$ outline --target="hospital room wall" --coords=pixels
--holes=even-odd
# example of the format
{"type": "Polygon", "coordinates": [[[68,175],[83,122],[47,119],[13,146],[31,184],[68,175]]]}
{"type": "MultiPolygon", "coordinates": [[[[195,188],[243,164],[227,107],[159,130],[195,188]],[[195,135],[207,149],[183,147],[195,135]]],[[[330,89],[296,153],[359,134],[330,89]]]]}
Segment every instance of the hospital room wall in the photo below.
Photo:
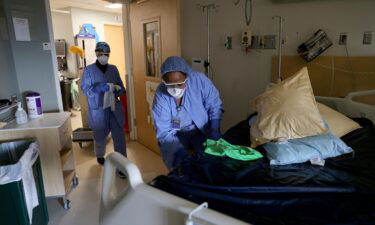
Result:
{"type": "Polygon", "coordinates": [[[0,99],[9,99],[13,94],[19,95],[19,90],[18,83],[15,71],[11,47],[11,43],[9,37],[8,27],[6,21],[4,7],[3,0],[0,0],[0,99]]]}
{"type": "MultiPolygon", "coordinates": [[[[54,35],[54,39],[63,39],[66,41],[68,50],[70,46],[75,45],[75,43],[73,31],[72,20],[70,11],[65,11],[67,12],[52,12],[52,19],[54,35]]],[[[78,76],[77,65],[77,60],[75,55],[68,52],[67,50],[67,58],[68,72],[77,76],[78,76]]]]}
{"type": "MultiPolygon", "coordinates": [[[[13,59],[15,71],[14,81],[16,76],[19,90],[19,94],[23,94],[28,91],[35,91],[40,93],[42,98],[43,111],[58,111],[61,107],[61,95],[58,97],[59,89],[56,82],[55,71],[52,60],[52,50],[43,50],[43,43],[48,43],[50,40],[46,9],[46,5],[44,0],[4,0],[5,5],[6,19],[9,29],[9,37],[11,45],[11,55],[7,55],[8,60],[13,59]],[[29,22],[31,41],[16,41],[12,18],[13,17],[27,18],[29,22]]],[[[9,83],[15,85],[14,82],[9,83]]]]}
{"type": "Polygon", "coordinates": [[[0,99],[10,99],[11,95],[16,95],[20,96],[19,94],[19,90],[18,83],[15,71],[14,65],[11,48],[10,47],[10,41],[6,41],[2,40],[0,36],[0,90],[0,99]]]}
{"type": "MultiPolygon", "coordinates": [[[[270,81],[271,73],[271,57],[278,54],[278,50],[269,50],[251,51],[247,55],[240,44],[242,31],[247,29],[244,15],[245,0],[241,0],[239,6],[234,6],[233,1],[223,0],[210,1],[204,0],[181,0],[181,6],[182,56],[190,62],[191,58],[196,57],[204,59],[206,55],[206,18],[204,13],[197,8],[197,4],[207,4],[215,1],[221,7],[211,13],[211,62],[214,74],[214,82],[220,91],[226,111],[222,123],[224,129],[228,128],[246,117],[251,112],[249,101],[254,97],[263,92],[270,81]],[[224,46],[225,36],[233,36],[233,50],[226,50],[224,46]]],[[[278,24],[276,20],[272,20],[272,16],[280,15],[285,18],[283,37],[287,36],[287,42],[283,49],[283,55],[295,55],[297,46],[303,42],[319,29],[325,29],[335,45],[322,55],[346,55],[345,46],[338,46],[338,37],[341,32],[348,32],[348,51],[351,56],[359,55],[364,56],[374,55],[375,49],[375,42],[371,45],[362,45],[362,36],[364,31],[375,31],[375,15],[373,11],[375,7],[375,1],[369,0],[358,1],[350,0],[310,1],[276,4],[269,0],[253,0],[253,14],[251,28],[253,35],[259,35],[278,34],[278,24]]]]}

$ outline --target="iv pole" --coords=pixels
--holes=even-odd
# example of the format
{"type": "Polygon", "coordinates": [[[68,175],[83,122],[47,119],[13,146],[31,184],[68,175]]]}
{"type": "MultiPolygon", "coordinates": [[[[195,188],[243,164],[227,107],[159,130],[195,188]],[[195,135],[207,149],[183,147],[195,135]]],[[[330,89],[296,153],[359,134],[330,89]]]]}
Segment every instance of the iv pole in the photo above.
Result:
{"type": "Polygon", "coordinates": [[[271,18],[274,19],[279,19],[279,29],[278,52],[278,82],[279,84],[282,80],[281,70],[282,60],[282,51],[281,53],[282,47],[282,35],[283,21],[283,17],[281,16],[275,16],[271,18]]]}
{"type": "Polygon", "coordinates": [[[205,71],[206,75],[210,78],[210,10],[214,9],[218,7],[220,7],[219,6],[213,3],[214,4],[202,5],[198,5],[198,7],[202,8],[203,12],[207,11],[206,20],[207,18],[207,58],[204,63],[205,71]]]}

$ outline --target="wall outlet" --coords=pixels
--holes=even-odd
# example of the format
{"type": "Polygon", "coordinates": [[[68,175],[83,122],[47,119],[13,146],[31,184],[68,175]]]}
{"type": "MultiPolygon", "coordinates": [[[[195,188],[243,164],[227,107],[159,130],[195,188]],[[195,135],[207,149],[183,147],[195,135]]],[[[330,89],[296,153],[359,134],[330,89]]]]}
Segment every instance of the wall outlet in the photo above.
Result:
{"type": "Polygon", "coordinates": [[[347,40],[348,36],[347,33],[340,33],[339,40],[339,45],[347,45],[347,40]]]}
{"type": "Polygon", "coordinates": [[[371,31],[366,31],[365,33],[364,31],[363,38],[363,43],[364,45],[368,45],[372,44],[372,40],[373,32],[371,31]]]}
{"type": "Polygon", "coordinates": [[[44,42],[43,45],[43,50],[47,51],[51,50],[51,43],[47,42],[44,42]]]}

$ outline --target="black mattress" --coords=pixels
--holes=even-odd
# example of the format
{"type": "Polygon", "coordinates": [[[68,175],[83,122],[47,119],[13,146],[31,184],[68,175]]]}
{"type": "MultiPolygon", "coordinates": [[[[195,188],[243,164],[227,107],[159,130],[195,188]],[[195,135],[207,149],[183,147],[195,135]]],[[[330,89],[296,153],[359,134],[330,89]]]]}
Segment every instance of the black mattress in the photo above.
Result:
{"type": "MultiPolygon", "coordinates": [[[[180,167],[172,171],[166,176],[158,176],[150,185],[197,203],[208,202],[210,208],[253,224],[375,224],[375,130],[372,122],[366,119],[355,119],[363,128],[358,129],[342,137],[343,141],[353,148],[355,154],[349,154],[334,158],[328,159],[323,167],[312,165],[308,163],[279,166],[270,166],[267,158],[246,162],[207,155],[193,156],[185,160],[180,167]]],[[[250,145],[248,120],[244,120],[226,132],[224,139],[233,144],[250,145]]],[[[257,147],[258,151],[265,155],[264,149],[257,147]]]]}

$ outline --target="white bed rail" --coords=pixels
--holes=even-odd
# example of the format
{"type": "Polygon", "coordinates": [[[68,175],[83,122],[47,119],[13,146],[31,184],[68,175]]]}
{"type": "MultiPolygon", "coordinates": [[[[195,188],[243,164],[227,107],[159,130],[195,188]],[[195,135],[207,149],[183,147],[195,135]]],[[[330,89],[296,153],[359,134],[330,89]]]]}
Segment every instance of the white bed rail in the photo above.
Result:
{"type": "Polygon", "coordinates": [[[356,117],[364,117],[369,119],[373,121],[374,125],[375,123],[375,105],[371,105],[354,101],[353,98],[362,96],[375,95],[375,89],[373,90],[353,92],[349,93],[345,98],[331,97],[316,96],[316,100],[338,111],[339,111],[347,116],[355,118],[356,117]]]}
{"type": "MultiPolygon", "coordinates": [[[[191,224],[188,217],[189,213],[196,209],[199,205],[155,188],[144,183],[142,179],[141,174],[137,166],[118,153],[110,153],[106,160],[104,171],[100,217],[100,225],[116,225],[120,224],[129,225],[180,225],[191,224]],[[128,186],[121,194],[112,193],[113,186],[115,182],[115,174],[116,168],[128,176],[128,186]]],[[[194,214],[193,219],[195,225],[241,225],[248,224],[241,221],[204,207],[194,214]]]]}

